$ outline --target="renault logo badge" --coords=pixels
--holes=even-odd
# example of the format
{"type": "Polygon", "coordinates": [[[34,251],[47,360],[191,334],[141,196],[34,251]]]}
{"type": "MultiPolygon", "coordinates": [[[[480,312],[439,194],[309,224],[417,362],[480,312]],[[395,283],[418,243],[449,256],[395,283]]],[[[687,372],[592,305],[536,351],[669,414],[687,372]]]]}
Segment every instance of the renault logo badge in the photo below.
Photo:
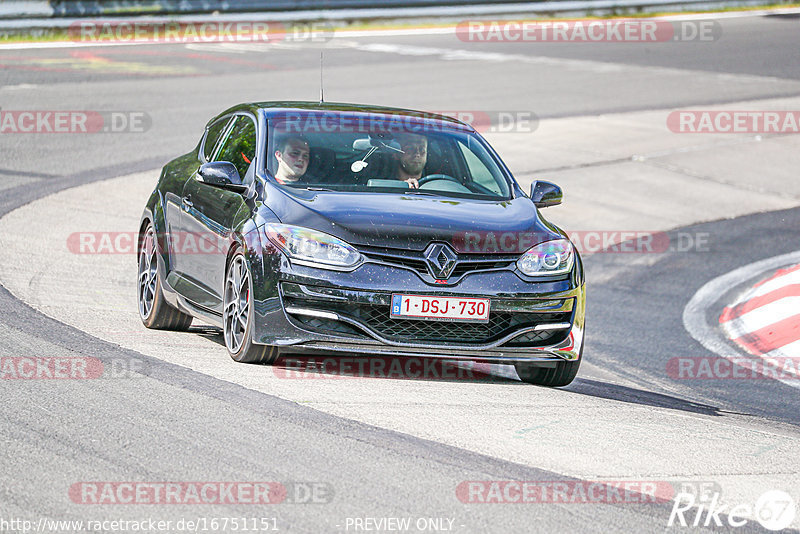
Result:
{"type": "Polygon", "coordinates": [[[455,268],[457,261],[457,255],[448,245],[439,243],[432,243],[425,251],[424,256],[430,273],[435,279],[440,280],[449,278],[455,268]]]}

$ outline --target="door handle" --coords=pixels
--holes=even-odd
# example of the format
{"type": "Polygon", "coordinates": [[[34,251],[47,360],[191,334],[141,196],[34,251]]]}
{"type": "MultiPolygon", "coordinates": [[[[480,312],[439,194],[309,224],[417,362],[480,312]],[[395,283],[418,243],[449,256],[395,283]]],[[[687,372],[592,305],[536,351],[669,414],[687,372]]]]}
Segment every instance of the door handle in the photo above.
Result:
{"type": "Polygon", "coordinates": [[[193,204],[191,200],[191,195],[188,195],[182,198],[182,203],[185,209],[193,206],[193,204]]]}

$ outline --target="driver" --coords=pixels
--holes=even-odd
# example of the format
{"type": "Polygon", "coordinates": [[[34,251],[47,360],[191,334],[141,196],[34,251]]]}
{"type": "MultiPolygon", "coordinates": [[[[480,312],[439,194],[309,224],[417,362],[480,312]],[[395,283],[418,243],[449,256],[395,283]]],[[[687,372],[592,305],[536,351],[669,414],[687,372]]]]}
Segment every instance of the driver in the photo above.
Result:
{"type": "Polygon", "coordinates": [[[274,155],[278,162],[278,167],[275,177],[278,183],[282,184],[298,182],[302,178],[306,171],[310,160],[310,150],[308,142],[302,137],[298,136],[287,136],[276,141],[276,149],[274,155]]]}
{"type": "Polygon", "coordinates": [[[394,155],[398,162],[396,179],[404,181],[409,184],[409,188],[418,188],[420,179],[427,161],[427,137],[419,134],[408,133],[399,135],[396,138],[400,145],[403,153],[394,155]]]}

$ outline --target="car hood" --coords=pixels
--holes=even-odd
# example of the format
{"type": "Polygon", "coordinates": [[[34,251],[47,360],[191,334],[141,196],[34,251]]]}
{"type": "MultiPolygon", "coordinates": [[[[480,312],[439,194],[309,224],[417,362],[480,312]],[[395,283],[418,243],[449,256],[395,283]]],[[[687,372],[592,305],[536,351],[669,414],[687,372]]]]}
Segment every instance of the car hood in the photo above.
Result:
{"type": "Polygon", "coordinates": [[[457,250],[469,252],[499,253],[522,252],[531,246],[541,242],[562,237],[557,228],[541,220],[533,203],[526,196],[504,201],[491,201],[392,193],[372,194],[341,192],[324,192],[300,190],[290,193],[274,188],[268,206],[283,223],[315,229],[338,237],[354,245],[422,250],[433,241],[453,243],[457,250]]]}

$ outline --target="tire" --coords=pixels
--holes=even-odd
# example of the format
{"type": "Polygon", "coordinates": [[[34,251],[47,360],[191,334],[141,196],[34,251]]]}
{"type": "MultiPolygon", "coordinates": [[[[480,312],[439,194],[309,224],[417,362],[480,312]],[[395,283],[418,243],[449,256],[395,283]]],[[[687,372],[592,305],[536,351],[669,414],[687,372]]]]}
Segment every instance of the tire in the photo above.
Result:
{"type": "Polygon", "coordinates": [[[582,360],[582,355],[578,360],[557,362],[556,367],[537,367],[532,364],[520,363],[515,363],[515,368],[520,379],[524,382],[531,384],[549,387],[560,387],[568,385],[573,381],[577,374],[582,360]]]}
{"type": "Polygon", "coordinates": [[[152,223],[148,223],[144,234],[140,234],[140,248],[138,258],[137,296],[139,315],[145,327],[152,329],[179,331],[186,331],[191,325],[193,317],[184,313],[167,303],[163,295],[158,253],[155,240],[155,233],[152,223]]]}
{"type": "Polygon", "coordinates": [[[246,257],[241,250],[237,250],[232,257],[226,270],[223,297],[223,334],[227,350],[232,359],[240,363],[269,364],[275,363],[278,357],[278,351],[277,347],[252,343],[253,303],[252,278],[246,257]]]}

